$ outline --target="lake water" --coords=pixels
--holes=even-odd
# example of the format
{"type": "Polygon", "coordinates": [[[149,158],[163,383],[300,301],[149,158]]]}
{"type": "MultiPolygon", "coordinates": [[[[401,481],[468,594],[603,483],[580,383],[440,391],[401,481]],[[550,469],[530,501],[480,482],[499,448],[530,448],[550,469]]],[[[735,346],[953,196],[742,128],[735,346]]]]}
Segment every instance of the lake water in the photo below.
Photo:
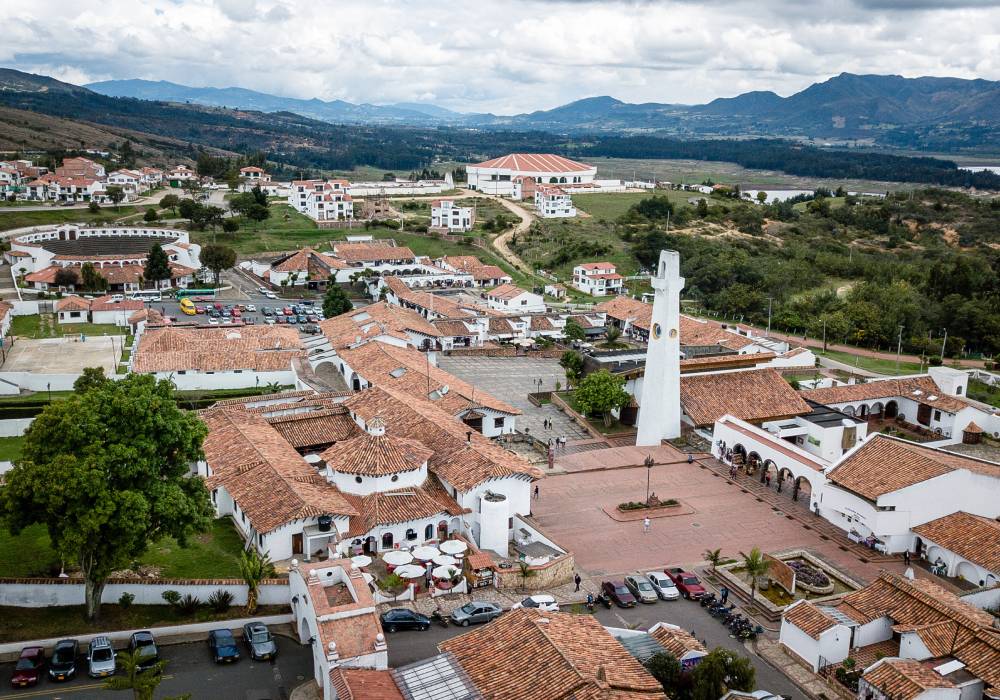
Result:
{"type": "Polygon", "coordinates": [[[973,172],[977,172],[988,171],[996,174],[1000,174],[1000,166],[992,165],[988,165],[986,166],[960,166],[959,169],[968,171],[973,172]]]}

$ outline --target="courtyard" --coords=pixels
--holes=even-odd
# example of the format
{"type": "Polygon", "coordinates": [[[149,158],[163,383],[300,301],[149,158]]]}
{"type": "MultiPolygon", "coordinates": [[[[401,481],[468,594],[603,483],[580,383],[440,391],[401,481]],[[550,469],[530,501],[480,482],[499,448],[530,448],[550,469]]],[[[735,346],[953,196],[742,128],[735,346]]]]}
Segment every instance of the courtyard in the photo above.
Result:
{"type": "Polygon", "coordinates": [[[438,367],[484,390],[522,411],[524,415],[517,417],[517,430],[544,440],[563,437],[569,440],[587,439],[591,436],[562,412],[550,404],[535,406],[527,398],[528,393],[555,391],[557,381],[563,388],[566,384],[565,372],[555,358],[532,358],[526,357],[496,358],[456,356],[452,357],[442,356],[438,358],[438,367]],[[550,429],[544,428],[544,422],[547,418],[553,423],[550,429]]]}
{"type": "MultiPolygon", "coordinates": [[[[36,374],[80,374],[85,367],[103,367],[106,375],[114,375],[123,347],[124,335],[106,336],[89,335],[85,336],[75,334],[61,338],[30,339],[19,337],[7,351],[1,370],[5,372],[30,372],[36,374]]],[[[73,333],[73,326],[66,326],[64,332],[73,333]]]]}

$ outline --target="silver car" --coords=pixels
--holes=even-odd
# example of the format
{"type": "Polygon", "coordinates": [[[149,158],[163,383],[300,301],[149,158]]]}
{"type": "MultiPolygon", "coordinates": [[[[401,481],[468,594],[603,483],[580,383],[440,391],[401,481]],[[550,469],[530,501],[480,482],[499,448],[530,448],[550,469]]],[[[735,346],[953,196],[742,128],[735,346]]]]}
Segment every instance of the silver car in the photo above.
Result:
{"type": "Polygon", "coordinates": [[[661,571],[647,572],[646,576],[659,598],[663,600],[676,600],[680,598],[679,592],[673,582],[661,571]]]}
{"type": "Polygon", "coordinates": [[[112,676],[116,673],[116,654],[113,649],[110,640],[105,636],[98,636],[91,640],[88,649],[87,657],[88,665],[88,674],[94,678],[102,678],[112,676]]]}
{"type": "Polygon", "coordinates": [[[658,595],[647,578],[640,574],[633,574],[625,577],[624,581],[626,586],[639,602],[650,604],[658,602],[658,595]]]}
{"type": "Polygon", "coordinates": [[[476,601],[472,601],[454,610],[451,614],[451,619],[454,624],[462,626],[468,626],[472,624],[489,622],[501,615],[503,611],[501,607],[491,602],[476,601]]]}

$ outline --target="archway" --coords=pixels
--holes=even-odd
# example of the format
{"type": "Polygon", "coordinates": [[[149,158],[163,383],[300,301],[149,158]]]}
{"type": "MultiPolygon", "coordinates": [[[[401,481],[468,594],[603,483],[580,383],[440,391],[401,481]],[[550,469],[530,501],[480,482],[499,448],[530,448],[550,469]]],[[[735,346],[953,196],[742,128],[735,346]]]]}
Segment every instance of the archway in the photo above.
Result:
{"type": "Polygon", "coordinates": [[[774,476],[778,473],[778,468],[775,462],[770,459],[764,461],[760,479],[761,483],[766,482],[768,475],[774,476]]]}
{"type": "Polygon", "coordinates": [[[747,461],[747,452],[745,447],[741,444],[737,443],[732,449],[732,465],[738,468],[742,467],[747,461]]]}
{"type": "Polygon", "coordinates": [[[803,475],[795,478],[793,485],[792,500],[798,502],[800,493],[804,486],[808,502],[808,497],[812,491],[812,487],[809,481],[803,475]]]}
{"type": "Polygon", "coordinates": [[[307,617],[303,616],[300,621],[298,631],[301,644],[308,644],[310,640],[314,635],[313,634],[307,617]]]}
{"type": "Polygon", "coordinates": [[[424,531],[424,540],[426,541],[434,539],[434,528],[433,524],[426,524],[424,531]]]}
{"type": "Polygon", "coordinates": [[[384,532],[381,538],[381,549],[385,550],[389,549],[390,551],[393,547],[393,534],[390,532],[384,532]]]}
{"type": "Polygon", "coordinates": [[[855,408],[852,406],[845,406],[840,410],[845,414],[852,417],[855,416],[855,408]]]}
{"type": "Polygon", "coordinates": [[[761,466],[763,461],[760,455],[756,452],[751,452],[748,456],[745,468],[747,475],[753,475],[761,466]]]}
{"type": "Polygon", "coordinates": [[[985,580],[980,577],[980,573],[974,565],[967,561],[963,560],[959,564],[956,571],[957,576],[975,585],[981,586],[985,584],[985,580]]]}
{"type": "Polygon", "coordinates": [[[376,540],[374,536],[369,535],[364,541],[363,545],[363,549],[364,553],[369,555],[377,553],[376,540]]]}
{"type": "Polygon", "coordinates": [[[443,520],[437,524],[438,539],[444,541],[448,536],[448,526],[447,521],[443,520]]]}
{"type": "Polygon", "coordinates": [[[895,418],[898,414],[898,405],[895,400],[891,400],[885,405],[884,416],[886,418],[895,418]]]}
{"type": "Polygon", "coordinates": [[[865,404],[861,404],[858,408],[857,413],[857,417],[864,418],[868,416],[868,406],[865,404]]]}
{"type": "Polygon", "coordinates": [[[873,418],[883,418],[884,407],[881,402],[875,402],[871,407],[869,415],[873,418]]]}
{"type": "Polygon", "coordinates": [[[790,469],[785,467],[778,470],[777,481],[777,491],[779,494],[782,490],[784,483],[786,479],[792,476],[792,473],[790,469]]]}

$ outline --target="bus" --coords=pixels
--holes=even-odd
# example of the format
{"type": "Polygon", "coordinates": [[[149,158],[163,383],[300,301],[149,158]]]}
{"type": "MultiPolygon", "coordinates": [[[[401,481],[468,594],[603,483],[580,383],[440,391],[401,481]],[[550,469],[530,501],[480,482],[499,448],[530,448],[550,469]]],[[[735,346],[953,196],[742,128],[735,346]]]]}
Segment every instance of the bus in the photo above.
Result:
{"type": "Polygon", "coordinates": [[[186,289],[179,289],[175,291],[175,296],[178,300],[189,297],[202,296],[215,298],[216,290],[211,288],[207,289],[200,289],[188,288],[186,289]]]}
{"type": "Polygon", "coordinates": [[[184,298],[180,300],[180,309],[184,314],[189,315],[196,315],[196,308],[192,300],[188,298],[184,298]]]}
{"type": "Polygon", "coordinates": [[[141,290],[139,291],[135,291],[128,295],[128,298],[134,300],[138,300],[149,303],[150,302],[162,302],[162,295],[160,291],[156,290],[141,290]]]}

